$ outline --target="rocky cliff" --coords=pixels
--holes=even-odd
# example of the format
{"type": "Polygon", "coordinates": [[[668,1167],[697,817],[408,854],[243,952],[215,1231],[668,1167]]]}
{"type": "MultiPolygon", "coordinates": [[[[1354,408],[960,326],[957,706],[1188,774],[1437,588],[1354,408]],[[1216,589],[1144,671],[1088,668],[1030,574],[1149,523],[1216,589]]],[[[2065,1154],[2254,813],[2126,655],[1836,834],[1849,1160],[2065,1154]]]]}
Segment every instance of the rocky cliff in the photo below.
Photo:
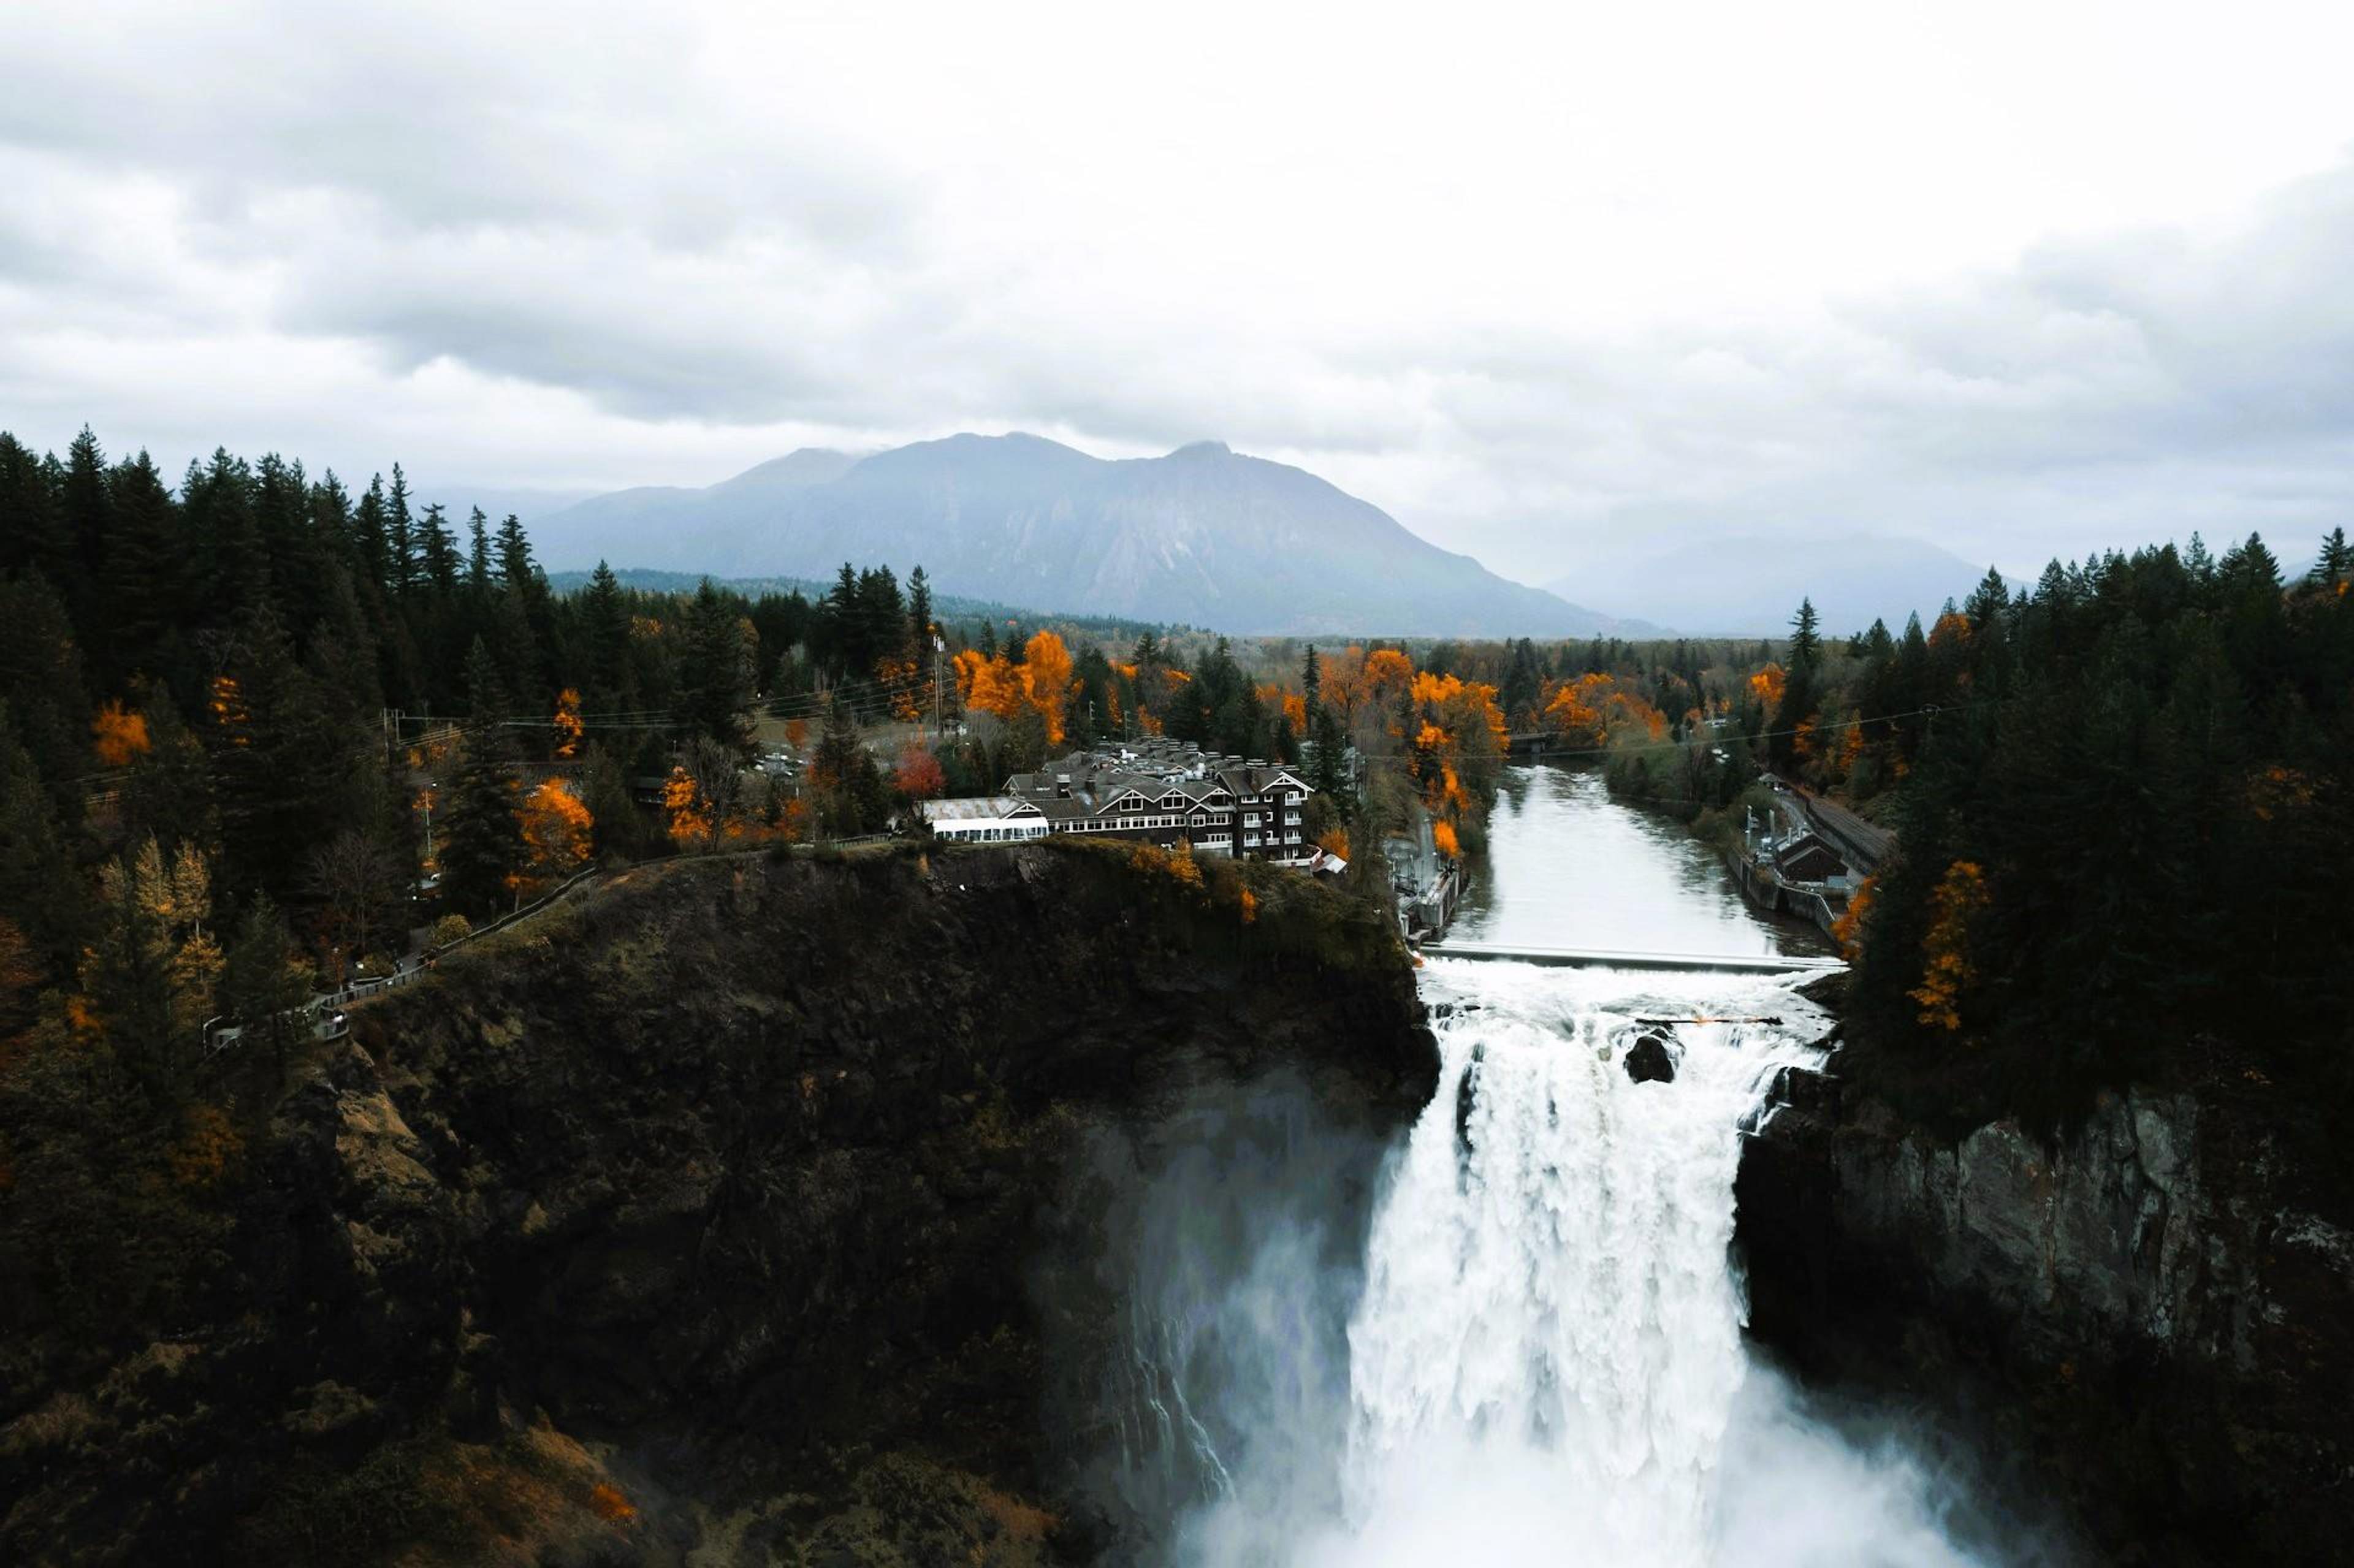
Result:
{"type": "Polygon", "coordinates": [[[1064,1509],[1054,1435],[1040,1421],[1039,1330],[1023,1263],[1071,1154],[1096,1128],[1151,1113],[1192,1084],[1296,1070],[1338,1114],[1403,1119],[1426,1098],[1435,1061],[1403,951],[1379,912],[1297,877],[1223,868],[1208,881],[1095,845],[819,861],[755,857],[641,868],[453,959],[429,982],[356,1009],[352,1036],[300,1064],[224,1197],[231,1230],[202,1282],[150,1343],[79,1344],[55,1328],[0,1401],[0,1557],[13,1562],[1023,1563],[1085,1560],[1106,1548],[1064,1509]]]}
{"type": "Polygon", "coordinates": [[[1739,1238],[1748,1270],[1755,1335],[1818,1379],[1908,1392],[1921,1408],[1947,1416],[2005,1471],[1990,1479],[2031,1513],[2056,1511],[2098,1560],[2134,1563],[2343,1561],[2345,1523],[2354,1508],[2354,1234],[2314,1207],[2276,1110],[2242,1074],[2105,1097],[2076,1128],[2047,1140],[2000,1119],[1956,1135],[1900,1115],[1841,1054],[1828,1075],[1792,1074],[1780,1108],[1746,1150],[1739,1181],[1739,1238]]]}

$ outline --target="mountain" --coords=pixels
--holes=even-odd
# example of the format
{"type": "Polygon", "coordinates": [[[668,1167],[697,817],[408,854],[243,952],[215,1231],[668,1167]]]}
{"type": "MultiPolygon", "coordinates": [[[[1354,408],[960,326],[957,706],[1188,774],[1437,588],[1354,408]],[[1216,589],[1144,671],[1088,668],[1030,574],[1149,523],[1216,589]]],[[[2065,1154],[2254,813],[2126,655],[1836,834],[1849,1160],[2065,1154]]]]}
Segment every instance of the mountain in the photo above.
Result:
{"type": "Polygon", "coordinates": [[[962,434],[856,458],[832,451],[800,450],[705,489],[643,488],[599,496],[541,518],[533,531],[552,566],[610,563],[742,577],[775,575],[829,578],[843,561],[920,565],[944,590],[1039,609],[1196,624],[1240,634],[1630,636],[1655,633],[1494,575],[1472,559],[1429,545],[1377,508],[1303,471],[1201,441],[1156,459],[1106,461],[1035,436],[962,434]]]}
{"type": "Polygon", "coordinates": [[[1947,599],[1964,599],[1988,570],[1935,544],[1895,536],[1853,535],[1807,538],[1742,536],[1645,540],[1614,550],[1606,546],[1587,548],[1582,569],[1548,586],[1556,593],[1575,593],[1612,604],[1629,613],[1660,616],[1689,635],[1782,635],[1802,599],[1812,599],[1826,633],[1841,635],[1866,628],[1877,618],[1900,631],[1907,615],[1917,611],[1928,626],[1947,599]]]}

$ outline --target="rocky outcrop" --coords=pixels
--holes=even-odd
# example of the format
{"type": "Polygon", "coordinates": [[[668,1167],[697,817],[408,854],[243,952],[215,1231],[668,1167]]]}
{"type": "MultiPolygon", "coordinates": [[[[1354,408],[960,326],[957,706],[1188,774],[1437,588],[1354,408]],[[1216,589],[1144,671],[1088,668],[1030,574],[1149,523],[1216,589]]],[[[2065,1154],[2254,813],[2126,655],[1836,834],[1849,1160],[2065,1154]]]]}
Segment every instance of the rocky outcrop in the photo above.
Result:
{"type": "Polygon", "coordinates": [[[1095,845],[811,861],[756,856],[641,868],[450,960],[432,981],[355,1009],[353,1035],[302,1065],[236,1178],[233,1239],[164,1337],[149,1345],[48,1347],[38,1385],[0,1390],[0,1558],[16,1562],[463,1563],[1030,1563],[1086,1559],[1102,1546],[1062,1524],[1052,1438],[1038,1419],[1040,1336],[1023,1271],[1038,1223],[1090,1129],[1150,1115],[1193,1086],[1285,1067],[1343,1113],[1403,1121],[1428,1097],[1437,1066],[1405,953],[1382,913],[1297,876],[1226,869],[1209,883],[1095,845]]]}
{"type": "Polygon", "coordinates": [[[1798,1072],[1783,1086],[1784,1105],[1746,1149],[1739,1181],[1739,1238],[1747,1266],[1755,1334],[1816,1376],[1903,1391],[1972,1429],[2014,1497],[2052,1499],[2099,1558],[2121,1563],[2316,1562],[2338,1558],[2354,1495],[2354,1234],[2304,1204],[2262,1104],[2213,1086],[2107,1096],[2074,1130],[2049,1142],[2000,1120],[1953,1137],[1905,1119],[1863,1085],[1798,1072]]]}
{"type": "Polygon", "coordinates": [[[1630,1080],[1636,1083],[1673,1082],[1677,1068],[1677,1057],[1664,1039],[1657,1034],[1640,1035],[1628,1048],[1622,1058],[1621,1065],[1630,1080]]]}

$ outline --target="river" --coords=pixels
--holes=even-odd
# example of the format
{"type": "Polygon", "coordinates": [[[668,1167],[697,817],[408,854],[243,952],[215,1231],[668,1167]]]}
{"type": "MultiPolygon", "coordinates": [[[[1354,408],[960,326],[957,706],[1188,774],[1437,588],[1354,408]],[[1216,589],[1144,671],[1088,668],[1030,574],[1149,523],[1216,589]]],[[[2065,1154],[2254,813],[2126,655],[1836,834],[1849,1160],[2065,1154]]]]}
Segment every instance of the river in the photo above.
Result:
{"type": "MultiPolygon", "coordinates": [[[[1586,969],[1435,959],[1421,976],[1442,1055],[1438,1094],[1402,1140],[1320,1126],[1299,1091],[1278,1085],[1200,1109],[1155,1167],[1138,1220],[1118,1478],[1133,1517],[1150,1520],[1170,1565],[1359,1568],[1586,1563],[1656,1568],[1741,1564],[1955,1564],[2003,1560],[1956,1543],[1949,1520],[1973,1510],[1885,1422],[1868,1444],[1834,1430],[1743,1342],[1744,1298],[1730,1250],[1739,1147],[1782,1067],[1817,1063],[1826,1019],[1768,976],[1586,969]],[[1672,1081],[1633,1082],[1624,1056],[1647,1033],[1669,1046],[1672,1081]]],[[[1613,802],[1592,773],[1511,768],[1495,814],[1485,874],[1459,918],[1458,936],[1496,944],[1729,955],[1822,950],[1816,932],[1750,910],[1712,857],[1678,827],[1613,802]]]]}

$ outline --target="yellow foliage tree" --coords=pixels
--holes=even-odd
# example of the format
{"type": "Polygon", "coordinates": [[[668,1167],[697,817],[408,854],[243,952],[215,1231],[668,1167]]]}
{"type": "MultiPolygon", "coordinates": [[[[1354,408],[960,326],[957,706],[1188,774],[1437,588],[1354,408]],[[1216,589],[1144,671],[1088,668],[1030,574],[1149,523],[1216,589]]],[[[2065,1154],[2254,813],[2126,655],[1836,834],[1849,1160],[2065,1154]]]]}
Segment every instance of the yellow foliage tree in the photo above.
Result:
{"type": "Polygon", "coordinates": [[[1875,891],[1876,878],[1867,875],[1850,896],[1847,907],[1832,925],[1831,933],[1848,961],[1854,962],[1861,957],[1864,927],[1868,919],[1875,891]]]}
{"type": "Polygon", "coordinates": [[[1667,728],[1666,715],[1638,694],[1621,689],[1614,676],[1590,672],[1553,688],[1541,711],[1541,718],[1563,744],[1580,748],[1597,748],[1626,734],[1635,734],[1652,741],[1664,739],[1667,728]]]}
{"type": "Polygon", "coordinates": [[[122,768],[151,748],[145,715],[126,710],[120,702],[109,702],[94,716],[91,726],[94,754],[103,768],[122,768]]]}
{"type": "Polygon", "coordinates": [[[695,778],[682,766],[674,766],[663,785],[662,800],[668,833],[681,848],[698,847],[708,842],[714,834],[711,813],[695,778]]]}
{"type": "Polygon", "coordinates": [[[539,784],[525,800],[519,816],[532,873],[525,885],[532,889],[559,880],[588,860],[592,851],[594,819],[568,782],[551,779],[539,784]]]}
{"type": "Polygon", "coordinates": [[[557,707],[551,720],[555,744],[555,755],[560,758],[570,758],[577,756],[586,728],[580,712],[580,694],[577,689],[567,687],[558,693],[557,707]]]}
{"type": "Polygon", "coordinates": [[[1977,977],[1967,948],[1972,918],[1991,901],[1982,868],[1973,861],[1958,860],[1950,864],[1932,895],[1930,928],[1924,939],[1924,982],[1907,994],[1923,1007],[1917,1020],[1923,1024],[1956,1032],[1961,1027],[1960,1006],[1963,993],[1977,977]]]}
{"type": "Polygon", "coordinates": [[[1066,736],[1067,705],[1075,685],[1073,659],[1062,640],[1051,630],[1040,630],[1024,644],[1024,662],[1017,667],[1003,653],[989,659],[975,650],[960,651],[952,663],[963,707],[986,712],[1011,722],[1026,708],[1036,710],[1044,722],[1049,745],[1061,745],[1066,736]]]}

